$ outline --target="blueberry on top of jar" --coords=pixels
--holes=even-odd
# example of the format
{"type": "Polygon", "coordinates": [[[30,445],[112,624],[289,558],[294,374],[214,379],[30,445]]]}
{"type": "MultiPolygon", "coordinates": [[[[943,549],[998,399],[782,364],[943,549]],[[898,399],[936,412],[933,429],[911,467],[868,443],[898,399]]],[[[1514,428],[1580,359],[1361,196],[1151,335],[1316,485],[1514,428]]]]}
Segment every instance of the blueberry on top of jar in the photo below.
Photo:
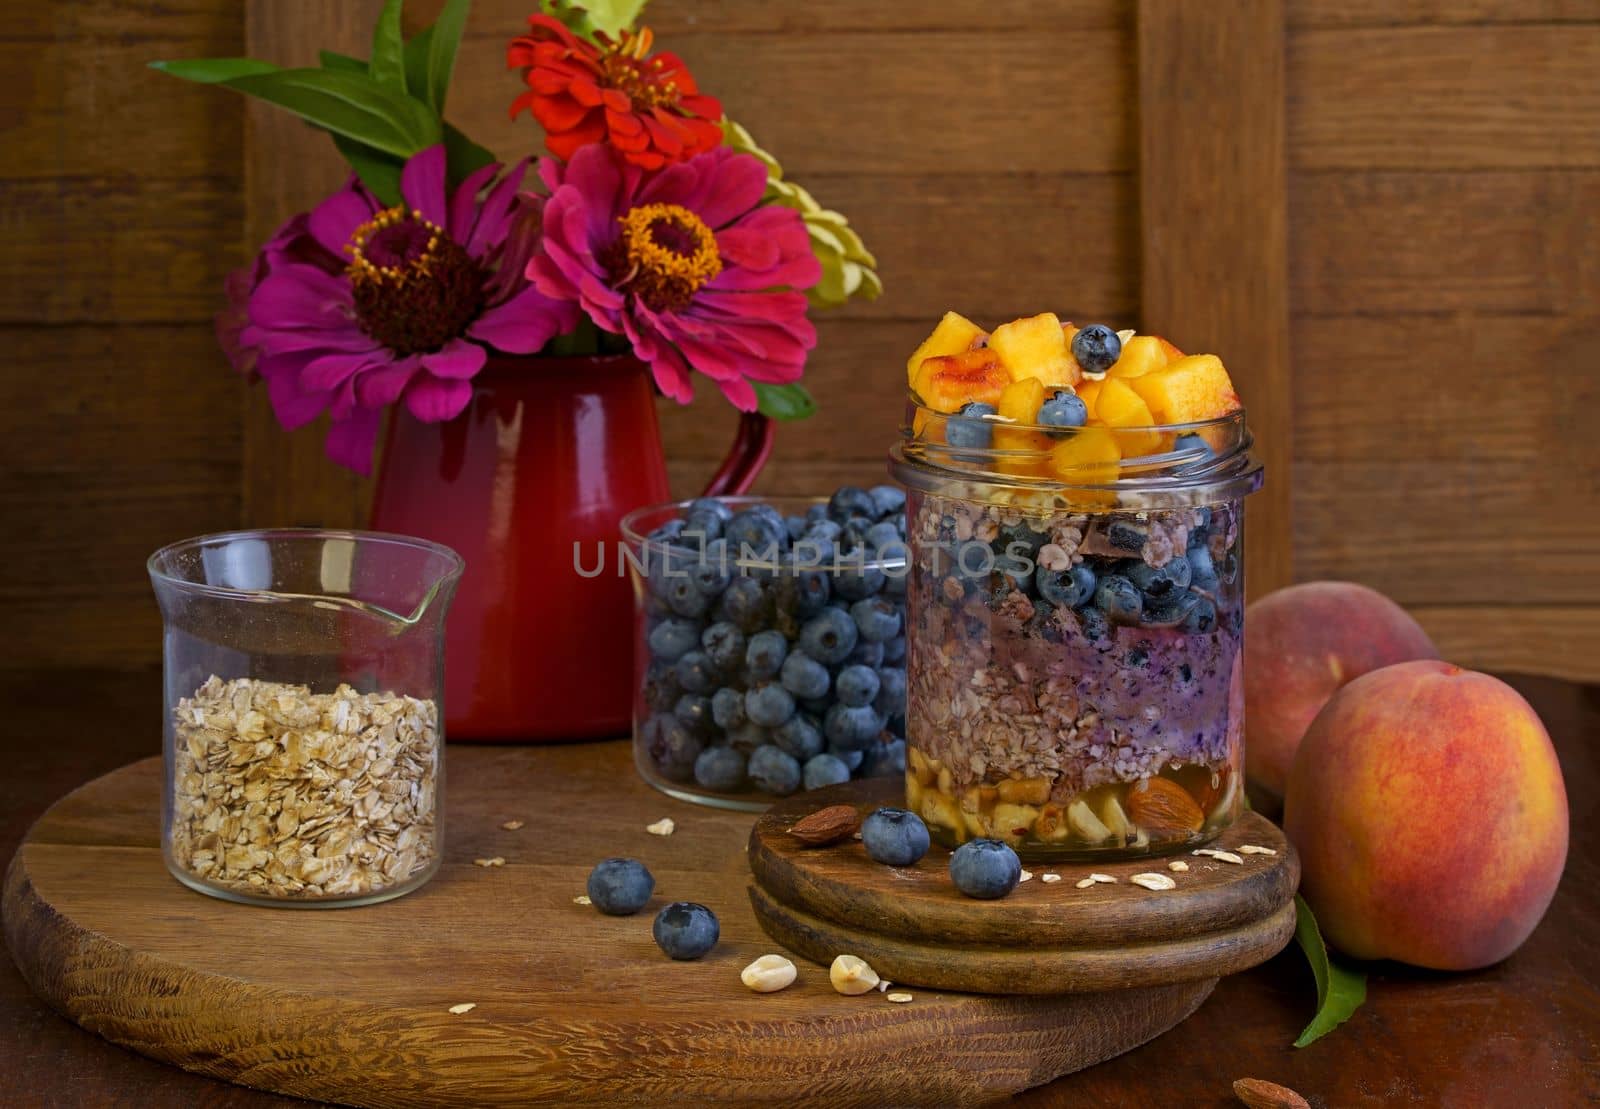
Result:
{"type": "Polygon", "coordinates": [[[997,408],[991,404],[973,401],[962,405],[955,416],[951,416],[947,421],[946,439],[949,446],[980,449],[986,449],[991,446],[993,437],[993,422],[982,417],[997,414],[997,408]]]}
{"type": "Polygon", "coordinates": [[[1081,369],[1089,373],[1104,373],[1119,359],[1121,351],[1121,339],[1114,330],[1103,324],[1089,324],[1076,332],[1071,343],[1071,353],[1081,369]]]}
{"type": "Polygon", "coordinates": [[[1043,403],[1038,413],[1037,420],[1040,425],[1067,429],[1081,427],[1087,423],[1088,411],[1085,403],[1073,390],[1059,390],[1043,403]]]}

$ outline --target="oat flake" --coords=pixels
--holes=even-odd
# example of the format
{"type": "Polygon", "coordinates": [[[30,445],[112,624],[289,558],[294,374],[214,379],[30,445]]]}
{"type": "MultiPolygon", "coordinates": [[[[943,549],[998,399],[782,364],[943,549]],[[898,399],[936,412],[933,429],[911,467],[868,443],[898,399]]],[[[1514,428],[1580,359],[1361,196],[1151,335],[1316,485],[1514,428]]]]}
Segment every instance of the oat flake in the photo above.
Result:
{"type": "Polygon", "coordinates": [[[516,819],[504,821],[500,826],[503,830],[514,831],[524,827],[524,821],[516,819]]]}
{"type": "Polygon", "coordinates": [[[649,834],[660,836],[671,836],[675,830],[675,823],[672,818],[668,817],[646,826],[646,830],[649,834]]]}
{"type": "Polygon", "coordinates": [[[455,1015],[459,1015],[464,1014],[476,1008],[476,1003],[460,1003],[449,1007],[448,1012],[455,1015]]]}
{"type": "Polygon", "coordinates": [[[912,994],[904,992],[887,993],[887,1000],[896,1003],[910,1003],[914,998],[912,994]]]}

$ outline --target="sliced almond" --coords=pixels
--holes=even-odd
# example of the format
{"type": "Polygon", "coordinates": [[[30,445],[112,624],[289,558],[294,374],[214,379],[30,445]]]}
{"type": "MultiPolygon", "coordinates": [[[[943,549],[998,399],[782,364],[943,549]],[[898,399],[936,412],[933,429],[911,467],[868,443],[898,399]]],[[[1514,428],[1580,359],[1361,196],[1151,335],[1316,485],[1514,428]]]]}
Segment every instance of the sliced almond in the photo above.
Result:
{"type": "Polygon", "coordinates": [[[1243,859],[1238,855],[1225,850],[1206,848],[1193,850],[1194,855],[1211,857],[1221,862],[1237,865],[1242,865],[1243,859]]]}
{"type": "Polygon", "coordinates": [[[887,994],[887,1000],[896,1003],[908,1003],[914,1000],[913,995],[905,992],[892,992],[887,994]]]}
{"type": "Polygon", "coordinates": [[[672,818],[667,817],[646,826],[646,831],[652,835],[663,836],[671,836],[675,830],[675,823],[672,818]]]}
{"type": "Polygon", "coordinates": [[[1250,844],[1245,844],[1238,847],[1238,854],[1243,855],[1256,855],[1275,856],[1279,853],[1274,849],[1258,845],[1250,844]]]}
{"type": "Polygon", "coordinates": [[[1168,869],[1175,872],[1188,872],[1189,866],[1184,860],[1173,860],[1168,863],[1168,869]]]}
{"type": "Polygon", "coordinates": [[[476,1007],[476,1003],[459,1003],[448,1008],[448,1012],[455,1015],[459,1015],[467,1013],[476,1007]]]}
{"type": "Polygon", "coordinates": [[[1153,872],[1132,875],[1128,881],[1147,889],[1158,891],[1173,890],[1176,886],[1175,881],[1167,875],[1153,872]]]}

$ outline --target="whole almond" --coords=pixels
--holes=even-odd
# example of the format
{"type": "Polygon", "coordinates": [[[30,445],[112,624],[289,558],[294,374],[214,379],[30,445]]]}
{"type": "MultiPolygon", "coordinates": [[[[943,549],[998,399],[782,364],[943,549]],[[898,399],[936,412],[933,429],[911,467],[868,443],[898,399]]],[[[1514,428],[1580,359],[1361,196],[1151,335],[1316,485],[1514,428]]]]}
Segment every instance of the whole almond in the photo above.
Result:
{"type": "Polygon", "coordinates": [[[1149,778],[1138,783],[1128,791],[1126,802],[1127,813],[1137,826],[1154,836],[1192,833],[1198,831],[1204,823],[1204,813],[1192,796],[1177,783],[1163,778],[1149,778]]]}
{"type": "Polygon", "coordinates": [[[1242,1078],[1234,1081],[1233,1088],[1236,1097],[1251,1109],[1309,1109],[1309,1105],[1305,1098],[1291,1089],[1265,1080],[1252,1078],[1242,1078]]]}
{"type": "Polygon", "coordinates": [[[804,817],[789,828],[788,833],[808,846],[824,846],[849,837],[855,833],[861,824],[861,817],[853,805],[841,804],[826,807],[804,817]]]}

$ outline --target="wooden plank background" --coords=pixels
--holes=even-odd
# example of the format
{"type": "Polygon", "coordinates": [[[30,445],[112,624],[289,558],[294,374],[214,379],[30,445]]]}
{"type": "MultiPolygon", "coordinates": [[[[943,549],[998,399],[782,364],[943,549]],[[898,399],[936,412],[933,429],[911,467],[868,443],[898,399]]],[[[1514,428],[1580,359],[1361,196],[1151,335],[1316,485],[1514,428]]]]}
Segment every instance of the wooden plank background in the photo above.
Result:
{"type": "MultiPolygon", "coordinates": [[[[1046,306],[1072,317],[1145,325],[1189,346],[1215,343],[1239,370],[1275,475],[1269,560],[1252,551],[1251,579],[1345,577],[1369,582],[1409,606],[1461,663],[1600,678],[1600,252],[1600,0],[1219,0],[1204,7],[1218,25],[1245,26],[1282,59],[1279,124],[1260,99],[1273,72],[1252,49],[1229,125],[1179,95],[1187,5],[1129,0],[933,0],[913,6],[830,0],[655,0],[649,13],[660,38],[825,202],[847,212],[880,257],[887,295],[819,318],[821,344],[807,375],[825,415],[783,430],[763,490],[801,493],[879,477],[899,413],[903,354],[948,306],[992,323],[1046,306]],[[1203,319],[1219,259],[1160,253],[1155,229],[1213,251],[1277,194],[1287,222],[1286,263],[1264,236],[1229,253],[1268,283],[1259,317],[1240,307],[1203,319]],[[1174,191],[1187,160],[1255,167],[1244,180],[1174,191]],[[1279,160],[1260,161],[1262,120],[1283,130],[1279,160]],[[1140,278],[1162,256],[1161,285],[1140,278]]],[[[159,653],[158,624],[141,563],[155,545],[191,533],[248,523],[358,523],[366,489],[323,461],[316,430],[284,437],[216,354],[210,333],[221,278],[282,215],[320,194],[340,173],[327,142],[279,116],[146,70],[149,58],[257,52],[280,61],[306,60],[318,44],[361,48],[374,0],[54,0],[20,6],[0,31],[0,56],[13,80],[4,99],[0,321],[13,355],[0,392],[0,512],[14,551],[0,594],[12,615],[0,666],[148,664],[159,653]]],[[[468,130],[507,154],[535,148],[534,125],[505,116],[518,82],[500,66],[504,40],[523,26],[523,0],[477,0],[451,112],[468,130]]],[[[675,489],[692,493],[733,433],[733,416],[710,395],[690,409],[662,408],[675,489]]]]}

